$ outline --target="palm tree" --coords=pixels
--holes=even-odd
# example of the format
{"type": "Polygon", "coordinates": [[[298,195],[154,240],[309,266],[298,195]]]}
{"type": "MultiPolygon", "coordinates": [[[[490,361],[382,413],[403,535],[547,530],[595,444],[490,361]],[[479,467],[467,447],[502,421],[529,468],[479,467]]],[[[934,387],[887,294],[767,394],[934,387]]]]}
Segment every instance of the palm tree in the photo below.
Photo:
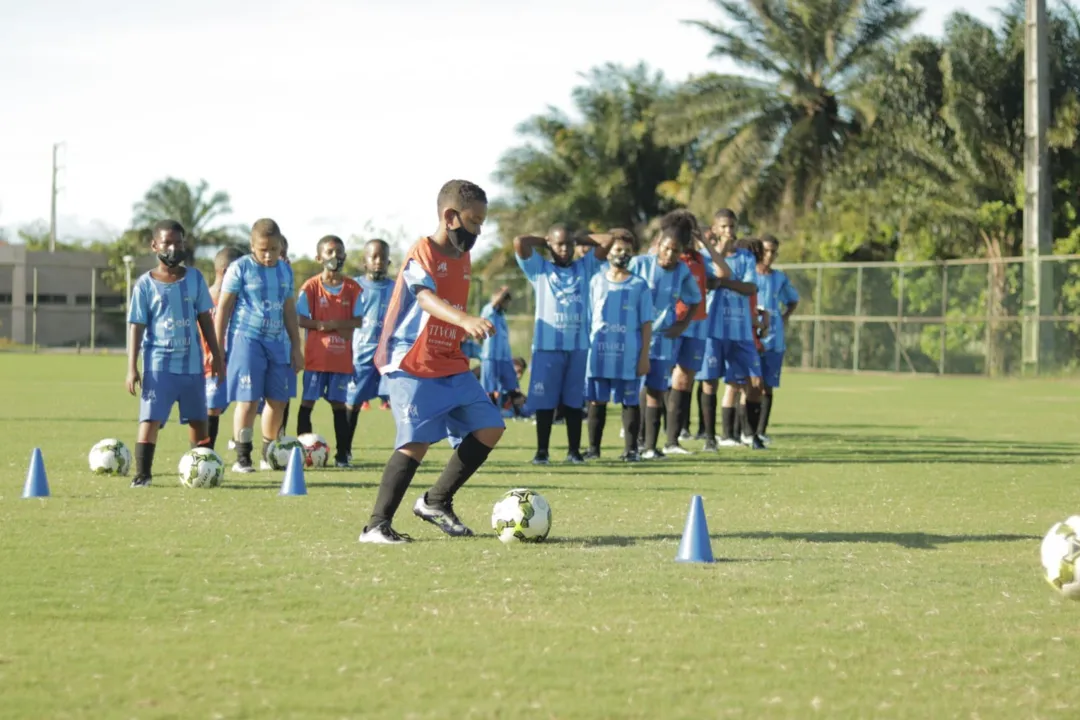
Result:
{"type": "Polygon", "coordinates": [[[876,57],[887,51],[919,15],[901,0],[714,0],[730,22],[728,27],[701,20],[689,21],[716,40],[710,57],[730,60],[752,76],[712,73],[690,80],[662,109],[661,138],[676,144],[692,143],[699,158],[693,172],[689,195],[693,207],[705,211],[724,206],[778,216],[780,231],[790,231],[796,217],[816,205],[823,180],[847,144],[875,115],[861,90],[863,71],[876,57]]]}
{"type": "Polygon", "coordinates": [[[230,245],[244,245],[245,227],[220,225],[219,221],[232,213],[229,194],[223,191],[210,192],[208,182],[203,179],[193,186],[182,180],[170,177],[154,184],[133,208],[133,228],[144,232],[162,219],[172,219],[184,226],[187,234],[189,261],[199,248],[212,249],[230,245]]]}

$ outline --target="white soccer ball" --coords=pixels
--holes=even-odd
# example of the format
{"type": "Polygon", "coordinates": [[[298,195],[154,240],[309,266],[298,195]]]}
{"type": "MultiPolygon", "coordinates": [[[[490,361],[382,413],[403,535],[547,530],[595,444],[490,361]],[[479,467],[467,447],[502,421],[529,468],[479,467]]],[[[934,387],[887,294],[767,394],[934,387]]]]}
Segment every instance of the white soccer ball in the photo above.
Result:
{"type": "Polygon", "coordinates": [[[111,438],[102,440],[93,446],[88,455],[90,470],[96,474],[122,476],[126,476],[129,472],[131,466],[132,456],[127,446],[120,440],[111,438]]]}
{"type": "Polygon", "coordinates": [[[186,452],[180,459],[178,471],[181,484],[186,487],[193,488],[212,488],[220,485],[224,474],[224,460],[211,448],[197,447],[186,452]]]}
{"type": "Polygon", "coordinates": [[[285,435],[271,442],[267,449],[267,461],[274,470],[285,470],[288,465],[293,448],[300,448],[303,452],[303,447],[296,437],[285,435]]]}
{"type": "Polygon", "coordinates": [[[541,542],[548,536],[552,521],[551,507],[545,498],[536,492],[522,488],[508,491],[494,506],[492,513],[492,526],[502,543],[527,542],[541,542]]]}
{"type": "Polygon", "coordinates": [[[1041,560],[1046,578],[1051,585],[1069,599],[1080,600],[1080,580],[1077,576],[1077,561],[1080,556],[1080,516],[1072,516],[1067,519],[1054,525],[1044,538],[1041,547],[1041,560]]]}
{"type": "Polygon", "coordinates": [[[320,435],[313,433],[301,434],[297,439],[303,449],[305,462],[305,466],[309,468],[316,467],[323,467],[327,466],[329,459],[329,447],[325,438],[320,435]]]}

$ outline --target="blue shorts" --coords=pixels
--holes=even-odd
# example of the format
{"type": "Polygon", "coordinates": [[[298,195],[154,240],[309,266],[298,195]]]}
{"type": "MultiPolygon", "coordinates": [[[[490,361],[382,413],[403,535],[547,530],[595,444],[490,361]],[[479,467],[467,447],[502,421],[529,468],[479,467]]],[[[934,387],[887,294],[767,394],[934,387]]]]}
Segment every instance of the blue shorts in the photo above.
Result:
{"type": "Polygon", "coordinates": [[[156,422],[163,425],[167,422],[174,404],[179,404],[179,411],[181,422],[204,421],[208,418],[205,387],[205,377],[202,373],[192,374],[176,374],[161,370],[145,370],[142,379],[142,388],[139,412],[139,422],[156,422]]]}
{"type": "Polygon", "coordinates": [[[705,351],[706,339],[681,336],[675,340],[674,349],[674,364],[688,371],[695,371],[701,367],[705,351]]]}
{"type": "Polygon", "coordinates": [[[351,407],[357,407],[377,397],[387,401],[390,394],[386,377],[381,375],[374,364],[368,364],[354,368],[354,373],[349,382],[347,391],[346,404],[351,407]]]}
{"type": "Polygon", "coordinates": [[[295,396],[296,374],[292,371],[286,343],[268,343],[241,335],[234,335],[231,340],[227,364],[227,395],[229,402],[254,402],[264,399],[287,401],[295,396]]]}
{"type": "Polygon", "coordinates": [[[490,359],[481,359],[481,366],[480,383],[486,393],[498,393],[502,395],[519,390],[515,367],[511,359],[498,360],[490,359]]]}
{"type": "Polygon", "coordinates": [[[345,403],[347,398],[349,384],[352,378],[352,374],[312,371],[305,371],[302,401],[309,402],[324,399],[331,403],[345,403]]]}
{"type": "Polygon", "coordinates": [[[725,340],[721,342],[724,367],[724,379],[726,384],[737,385],[745,385],[751,377],[762,377],[760,357],[752,340],[741,341],[725,340]]]}
{"type": "Polygon", "coordinates": [[[704,341],[704,355],[695,379],[701,381],[718,381],[724,374],[724,357],[723,346],[726,341],[710,338],[704,341]]]}
{"type": "Polygon", "coordinates": [[[587,382],[586,397],[587,401],[598,403],[612,403],[634,408],[639,405],[639,395],[642,384],[641,377],[633,380],[597,378],[589,378],[587,382]]]}
{"type": "Polygon", "coordinates": [[[560,404],[572,408],[579,408],[585,405],[585,388],[588,350],[562,351],[533,350],[527,403],[531,411],[556,409],[560,404]]]}
{"type": "Polygon", "coordinates": [[[650,369],[644,380],[645,387],[650,390],[664,392],[671,388],[671,376],[675,363],[675,359],[662,359],[650,358],[650,369]]]}
{"type": "Polygon", "coordinates": [[[761,369],[763,381],[766,387],[771,388],[776,388],[780,387],[780,381],[785,351],[772,351],[766,350],[761,354],[760,359],[761,369]]]}
{"type": "Polygon", "coordinates": [[[225,377],[216,380],[212,377],[205,377],[205,392],[206,402],[208,410],[212,410],[224,412],[228,407],[229,403],[227,393],[227,381],[225,377]]]}
{"type": "Polygon", "coordinates": [[[397,428],[395,450],[414,442],[434,444],[448,437],[452,447],[457,447],[463,438],[474,431],[486,428],[505,428],[501,412],[489,398],[472,372],[466,372],[442,378],[418,378],[396,370],[387,376],[391,408],[397,428]]]}

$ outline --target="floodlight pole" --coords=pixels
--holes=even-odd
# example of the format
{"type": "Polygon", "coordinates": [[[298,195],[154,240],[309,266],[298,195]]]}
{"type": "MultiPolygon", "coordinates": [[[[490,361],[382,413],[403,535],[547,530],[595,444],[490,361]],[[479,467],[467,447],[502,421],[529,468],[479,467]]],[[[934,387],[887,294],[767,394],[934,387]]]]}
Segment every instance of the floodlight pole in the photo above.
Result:
{"type": "Polygon", "coordinates": [[[52,181],[50,211],[50,226],[49,249],[49,253],[55,253],[56,249],[57,225],[56,219],[57,207],[57,199],[59,190],[57,183],[57,178],[59,169],[57,157],[58,155],[58,150],[64,143],[54,143],[52,147],[52,181]]]}

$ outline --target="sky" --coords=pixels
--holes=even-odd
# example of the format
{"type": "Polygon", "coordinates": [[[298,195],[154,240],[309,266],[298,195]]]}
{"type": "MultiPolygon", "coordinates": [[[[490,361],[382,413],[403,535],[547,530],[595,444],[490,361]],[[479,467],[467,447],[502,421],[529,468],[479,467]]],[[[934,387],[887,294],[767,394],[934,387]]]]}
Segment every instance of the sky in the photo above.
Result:
{"type": "MultiPolygon", "coordinates": [[[[521,121],[552,106],[570,109],[570,92],[588,69],[609,62],[635,64],[642,59],[676,82],[701,72],[734,70],[707,57],[711,45],[703,32],[679,21],[722,17],[710,0],[455,0],[154,0],[0,0],[0,224],[11,238],[18,227],[49,218],[52,146],[59,142],[58,238],[112,238],[129,225],[133,206],[155,182],[169,176],[193,182],[203,179],[231,196],[234,215],[226,221],[249,224],[263,216],[278,220],[294,254],[312,254],[317,239],[326,234],[351,235],[372,227],[409,238],[431,233],[438,221],[434,200],[442,183],[455,177],[478,181],[493,198],[503,192],[490,177],[502,152],[522,142],[514,131],[521,121]]],[[[924,11],[915,31],[940,36],[948,15],[959,9],[991,22],[1003,0],[909,0],[924,11]]],[[[480,239],[480,250],[493,239],[489,231],[480,239]]]]}

